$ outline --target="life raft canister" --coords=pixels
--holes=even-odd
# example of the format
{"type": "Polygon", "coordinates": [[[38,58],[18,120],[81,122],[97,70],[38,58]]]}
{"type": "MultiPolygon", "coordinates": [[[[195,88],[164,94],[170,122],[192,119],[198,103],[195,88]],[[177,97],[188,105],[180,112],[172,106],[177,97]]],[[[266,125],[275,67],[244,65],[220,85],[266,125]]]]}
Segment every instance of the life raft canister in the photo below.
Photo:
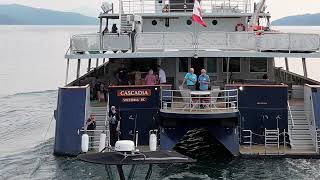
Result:
{"type": "Polygon", "coordinates": [[[246,29],[245,25],[241,23],[237,24],[235,27],[235,31],[245,31],[246,29]]]}

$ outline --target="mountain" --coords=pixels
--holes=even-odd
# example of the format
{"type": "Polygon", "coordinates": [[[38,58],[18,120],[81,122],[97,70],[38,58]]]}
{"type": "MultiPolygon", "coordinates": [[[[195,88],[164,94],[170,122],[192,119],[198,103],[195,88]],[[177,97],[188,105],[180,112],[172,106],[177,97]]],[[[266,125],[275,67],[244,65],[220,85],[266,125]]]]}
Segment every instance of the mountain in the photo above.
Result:
{"type": "Polygon", "coordinates": [[[309,14],[290,16],[286,17],[276,20],[272,22],[272,25],[277,26],[320,26],[320,13],[316,14],[309,14]]]}
{"type": "Polygon", "coordinates": [[[5,25],[94,25],[99,23],[97,18],[85,16],[78,13],[56,11],[45,9],[35,8],[14,4],[7,5],[0,5],[0,24],[5,25]]]}

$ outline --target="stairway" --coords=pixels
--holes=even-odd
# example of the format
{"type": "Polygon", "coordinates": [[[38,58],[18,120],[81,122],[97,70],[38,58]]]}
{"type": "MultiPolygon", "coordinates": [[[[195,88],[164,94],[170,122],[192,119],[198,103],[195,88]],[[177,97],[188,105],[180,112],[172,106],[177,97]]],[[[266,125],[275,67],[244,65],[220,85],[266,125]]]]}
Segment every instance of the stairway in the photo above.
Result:
{"type": "Polygon", "coordinates": [[[288,128],[290,140],[291,148],[295,150],[315,150],[311,134],[311,132],[303,106],[292,106],[291,109],[292,117],[292,121],[291,118],[290,111],[289,109],[288,116],[288,128]],[[293,125],[292,123],[293,120],[293,125]]]}
{"type": "Polygon", "coordinates": [[[127,21],[127,15],[130,15],[128,14],[121,14],[120,20],[121,26],[120,32],[123,33],[127,33],[132,32],[132,25],[128,23],[130,22],[127,21]]]}
{"type": "MultiPolygon", "coordinates": [[[[100,135],[103,130],[106,130],[105,122],[106,120],[107,107],[105,103],[95,103],[91,105],[91,113],[94,114],[95,114],[96,120],[96,129],[94,129],[98,131],[94,132],[93,139],[93,144],[90,143],[90,150],[93,151],[98,151],[99,147],[100,135]]],[[[106,140],[106,144],[108,144],[108,137],[106,140]]]]}

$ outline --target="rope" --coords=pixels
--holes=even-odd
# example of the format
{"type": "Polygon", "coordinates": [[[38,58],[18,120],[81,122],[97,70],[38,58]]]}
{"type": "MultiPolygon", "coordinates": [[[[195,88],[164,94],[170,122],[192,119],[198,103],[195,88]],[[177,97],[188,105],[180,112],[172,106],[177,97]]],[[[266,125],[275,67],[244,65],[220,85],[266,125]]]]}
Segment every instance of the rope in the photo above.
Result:
{"type": "MultiPolygon", "coordinates": [[[[39,157],[37,160],[37,163],[36,164],[32,170],[29,175],[29,177],[32,177],[40,167],[43,159],[43,157],[39,157]]],[[[47,127],[43,140],[42,144],[43,143],[47,142],[46,141],[46,137],[51,126],[52,122],[54,118],[54,116],[52,116],[52,117],[49,124],[48,129],[47,127]]],[[[41,153],[42,155],[43,150],[42,148],[41,153]]]]}

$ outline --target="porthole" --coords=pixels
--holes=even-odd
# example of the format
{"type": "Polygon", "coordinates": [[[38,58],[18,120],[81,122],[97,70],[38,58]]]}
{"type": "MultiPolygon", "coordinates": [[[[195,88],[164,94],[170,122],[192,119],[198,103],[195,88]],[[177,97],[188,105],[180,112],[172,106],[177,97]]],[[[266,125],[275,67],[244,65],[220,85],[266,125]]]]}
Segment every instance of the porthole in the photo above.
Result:
{"type": "Polygon", "coordinates": [[[157,21],[155,20],[153,20],[152,22],[152,26],[153,24],[154,26],[157,25],[157,21]]]}
{"type": "Polygon", "coordinates": [[[218,23],[218,21],[217,20],[213,20],[212,23],[213,25],[217,25],[218,23]]]}
{"type": "Polygon", "coordinates": [[[187,22],[187,25],[191,25],[192,23],[192,21],[191,20],[187,20],[186,24],[187,22]]]}

